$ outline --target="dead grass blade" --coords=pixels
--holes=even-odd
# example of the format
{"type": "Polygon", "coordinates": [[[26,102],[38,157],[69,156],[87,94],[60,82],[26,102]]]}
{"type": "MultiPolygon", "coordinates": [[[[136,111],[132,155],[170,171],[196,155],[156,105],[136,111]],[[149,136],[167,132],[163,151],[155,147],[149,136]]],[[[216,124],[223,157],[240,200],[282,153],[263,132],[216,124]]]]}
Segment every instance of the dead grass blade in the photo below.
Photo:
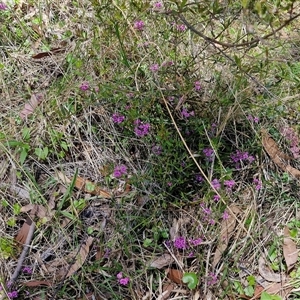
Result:
{"type": "Polygon", "coordinates": [[[298,260],[298,254],[299,250],[297,250],[296,244],[290,237],[289,227],[288,229],[287,225],[284,229],[284,238],[283,249],[283,253],[287,266],[287,270],[290,271],[298,260]]]}
{"type": "Polygon", "coordinates": [[[300,171],[288,164],[287,162],[290,158],[290,157],[282,152],[279,148],[277,144],[266,131],[267,130],[261,130],[262,136],[262,143],[265,150],[268,154],[274,163],[278,165],[282,170],[289,173],[296,178],[300,178],[300,171]]]}

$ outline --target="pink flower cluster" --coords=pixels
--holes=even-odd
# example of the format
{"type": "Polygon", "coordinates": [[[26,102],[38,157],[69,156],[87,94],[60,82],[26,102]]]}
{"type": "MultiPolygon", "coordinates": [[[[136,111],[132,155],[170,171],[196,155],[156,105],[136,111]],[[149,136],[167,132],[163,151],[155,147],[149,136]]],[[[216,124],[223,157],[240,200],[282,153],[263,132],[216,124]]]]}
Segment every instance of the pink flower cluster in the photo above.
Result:
{"type": "Polygon", "coordinates": [[[285,138],[285,139],[289,141],[290,145],[290,150],[292,153],[294,158],[296,159],[300,157],[299,139],[296,133],[292,128],[288,127],[284,127],[281,129],[281,133],[285,138]]]}
{"type": "Polygon", "coordinates": [[[122,115],[118,113],[114,113],[112,116],[112,120],[113,122],[118,124],[122,123],[125,119],[125,116],[122,115]]]}
{"type": "Polygon", "coordinates": [[[129,277],[123,277],[122,271],[121,273],[120,271],[117,275],[117,278],[120,285],[126,285],[128,284],[130,280],[129,277]]]}
{"type": "Polygon", "coordinates": [[[149,134],[150,126],[150,124],[148,123],[144,123],[138,119],[134,121],[135,126],[134,130],[135,134],[139,137],[144,137],[144,136],[149,134]]]}
{"type": "Polygon", "coordinates": [[[127,172],[127,167],[124,165],[118,165],[120,166],[116,166],[113,173],[114,177],[119,178],[123,176],[121,175],[125,175],[127,172]]]}
{"type": "Polygon", "coordinates": [[[247,163],[251,164],[255,159],[254,157],[247,152],[239,151],[241,150],[236,150],[236,152],[231,154],[230,156],[232,161],[233,162],[235,163],[235,167],[236,169],[240,169],[241,167],[241,163],[247,163]]]}
{"type": "Polygon", "coordinates": [[[181,236],[180,236],[176,238],[173,243],[174,247],[180,250],[184,250],[189,248],[192,247],[190,246],[195,247],[201,244],[204,241],[200,238],[194,239],[186,239],[185,237],[181,236]]]}

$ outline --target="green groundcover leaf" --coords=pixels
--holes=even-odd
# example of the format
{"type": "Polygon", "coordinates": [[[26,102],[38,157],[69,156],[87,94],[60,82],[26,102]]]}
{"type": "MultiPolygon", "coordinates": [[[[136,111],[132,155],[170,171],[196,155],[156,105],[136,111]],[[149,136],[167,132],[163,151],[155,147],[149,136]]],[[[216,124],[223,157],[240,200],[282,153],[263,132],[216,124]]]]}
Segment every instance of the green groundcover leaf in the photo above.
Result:
{"type": "Polygon", "coordinates": [[[196,287],[198,283],[198,278],[196,274],[194,273],[186,273],[184,274],[182,279],[183,283],[187,283],[188,284],[188,288],[191,289],[197,288],[196,287]]]}

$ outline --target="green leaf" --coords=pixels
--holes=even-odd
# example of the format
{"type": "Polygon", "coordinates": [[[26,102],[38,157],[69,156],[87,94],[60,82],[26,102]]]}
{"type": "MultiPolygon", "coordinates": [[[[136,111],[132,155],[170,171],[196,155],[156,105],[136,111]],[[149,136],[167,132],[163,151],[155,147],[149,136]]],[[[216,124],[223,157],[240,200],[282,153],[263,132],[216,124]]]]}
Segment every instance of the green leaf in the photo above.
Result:
{"type": "Polygon", "coordinates": [[[195,289],[198,283],[198,278],[196,274],[194,273],[185,273],[182,278],[183,283],[187,283],[188,284],[188,288],[192,290],[193,289],[195,289]]]}
{"type": "Polygon", "coordinates": [[[246,296],[251,297],[254,295],[254,290],[253,286],[249,285],[250,286],[247,286],[244,290],[246,296]]]}
{"type": "Polygon", "coordinates": [[[148,238],[144,240],[143,245],[145,247],[149,247],[152,243],[153,240],[148,238]]]}
{"type": "Polygon", "coordinates": [[[271,295],[266,292],[262,292],[260,300],[282,300],[282,298],[280,296],[276,295],[271,295]]]}
{"type": "Polygon", "coordinates": [[[23,148],[20,154],[20,164],[22,165],[24,162],[28,154],[28,150],[24,148],[23,148]]]}

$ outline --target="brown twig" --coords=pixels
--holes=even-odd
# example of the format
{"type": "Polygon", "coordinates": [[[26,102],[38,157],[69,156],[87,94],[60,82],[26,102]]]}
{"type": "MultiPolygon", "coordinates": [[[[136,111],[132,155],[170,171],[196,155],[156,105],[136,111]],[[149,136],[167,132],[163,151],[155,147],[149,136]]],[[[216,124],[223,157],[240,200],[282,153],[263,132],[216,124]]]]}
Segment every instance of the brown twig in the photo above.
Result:
{"type": "Polygon", "coordinates": [[[284,21],[282,25],[277,28],[270,33],[258,38],[256,38],[248,42],[238,43],[229,43],[221,42],[215,39],[209,37],[205,35],[199,31],[192,25],[186,20],[182,14],[177,14],[180,19],[187,27],[189,29],[201,37],[205,40],[211,43],[217,44],[228,48],[239,47],[250,46],[255,44],[274,35],[283,28],[300,16],[300,13],[299,13],[289,19],[284,21]]]}
{"type": "Polygon", "coordinates": [[[9,282],[10,282],[12,286],[13,284],[17,279],[21,269],[26,256],[32,239],[35,228],[35,224],[31,219],[31,223],[29,229],[24,246],[23,250],[19,258],[18,263],[14,272],[9,282]]]}

